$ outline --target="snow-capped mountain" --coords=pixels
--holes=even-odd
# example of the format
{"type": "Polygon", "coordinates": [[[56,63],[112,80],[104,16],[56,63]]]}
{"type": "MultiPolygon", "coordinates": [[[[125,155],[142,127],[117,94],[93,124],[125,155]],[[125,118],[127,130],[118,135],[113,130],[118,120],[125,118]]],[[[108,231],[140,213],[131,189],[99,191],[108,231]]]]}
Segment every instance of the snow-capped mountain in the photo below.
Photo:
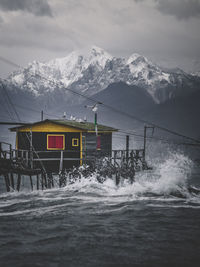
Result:
{"type": "Polygon", "coordinates": [[[122,81],[129,85],[136,85],[145,89],[150,95],[156,103],[160,103],[181,94],[189,92],[191,90],[196,90],[200,83],[200,78],[186,73],[182,71],[175,71],[165,70],[153,63],[143,56],[136,54],[131,55],[128,59],[114,57],[102,49],[93,45],[87,52],[74,51],[64,58],[58,58],[45,63],[35,61],[29,64],[26,68],[17,70],[10,75],[7,80],[8,87],[18,91],[21,90],[36,97],[42,97],[48,94],[54,97],[59,91],[68,103],[76,103],[82,99],[79,99],[66,89],[71,89],[89,96],[93,95],[107,88],[110,84],[122,81]]]}
{"type": "Polygon", "coordinates": [[[200,77],[200,71],[198,71],[191,74],[191,75],[200,77]]]}

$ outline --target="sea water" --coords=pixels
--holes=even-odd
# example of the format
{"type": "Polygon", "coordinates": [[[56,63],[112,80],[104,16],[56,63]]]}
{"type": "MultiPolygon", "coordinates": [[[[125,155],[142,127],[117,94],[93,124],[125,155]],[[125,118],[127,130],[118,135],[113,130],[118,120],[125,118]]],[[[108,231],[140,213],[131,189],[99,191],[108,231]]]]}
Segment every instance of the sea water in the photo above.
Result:
{"type": "Polygon", "coordinates": [[[84,267],[91,266],[156,266],[160,267],[167,266],[200,266],[200,195],[191,192],[187,189],[191,186],[200,188],[200,169],[194,165],[193,161],[183,154],[179,153],[167,153],[163,159],[152,159],[153,170],[137,173],[135,183],[131,186],[126,179],[117,187],[112,179],[108,179],[102,185],[97,182],[95,175],[87,179],[82,179],[73,184],[63,188],[56,188],[49,190],[31,192],[26,190],[20,192],[4,193],[0,194],[0,266],[60,266],[79,266],[84,267]]]}

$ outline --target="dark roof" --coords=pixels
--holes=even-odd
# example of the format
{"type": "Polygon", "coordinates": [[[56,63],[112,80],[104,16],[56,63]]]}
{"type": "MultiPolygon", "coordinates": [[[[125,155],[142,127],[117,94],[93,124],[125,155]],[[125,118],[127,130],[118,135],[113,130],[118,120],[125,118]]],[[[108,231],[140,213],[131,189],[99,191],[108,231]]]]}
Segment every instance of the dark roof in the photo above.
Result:
{"type": "MultiPolygon", "coordinates": [[[[85,131],[93,131],[95,130],[95,126],[94,123],[88,122],[82,122],[67,120],[52,120],[47,119],[47,120],[37,122],[28,124],[26,124],[23,126],[16,127],[12,128],[10,128],[11,131],[15,131],[24,127],[31,126],[38,124],[44,123],[46,122],[50,122],[61,125],[68,126],[85,131]]],[[[117,129],[110,127],[98,124],[98,131],[111,131],[109,132],[117,131],[117,129]]]]}

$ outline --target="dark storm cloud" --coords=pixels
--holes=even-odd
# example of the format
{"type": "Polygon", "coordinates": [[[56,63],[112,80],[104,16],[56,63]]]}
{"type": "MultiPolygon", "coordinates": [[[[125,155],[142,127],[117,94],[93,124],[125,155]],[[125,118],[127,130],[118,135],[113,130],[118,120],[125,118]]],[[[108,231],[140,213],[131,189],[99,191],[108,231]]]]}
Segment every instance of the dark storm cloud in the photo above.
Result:
{"type": "Polygon", "coordinates": [[[28,12],[32,13],[37,16],[52,16],[52,12],[47,0],[0,0],[0,9],[4,10],[5,11],[19,11],[19,10],[28,12]]]}
{"type": "Polygon", "coordinates": [[[178,19],[187,19],[191,17],[199,17],[200,15],[200,0],[153,0],[156,2],[157,8],[158,10],[164,14],[172,15],[176,17],[178,19]]]}
{"type": "MultiPolygon", "coordinates": [[[[178,66],[182,59],[187,57],[187,60],[182,65],[185,69],[189,64],[191,58],[199,59],[200,53],[200,31],[198,15],[199,15],[199,0],[105,0],[13,0],[0,0],[0,54],[9,59],[13,59],[21,65],[36,59],[39,61],[48,60],[53,58],[66,56],[70,52],[74,50],[90,46],[94,44],[103,48],[115,56],[128,56],[132,53],[136,52],[145,55],[154,61],[167,62],[166,65],[169,67],[171,63],[170,58],[172,58],[172,66],[178,66]],[[36,15],[30,17],[30,13],[36,15]],[[52,13],[54,17],[52,20],[52,13]]],[[[0,65],[0,75],[5,75],[4,66],[0,65]]]]}

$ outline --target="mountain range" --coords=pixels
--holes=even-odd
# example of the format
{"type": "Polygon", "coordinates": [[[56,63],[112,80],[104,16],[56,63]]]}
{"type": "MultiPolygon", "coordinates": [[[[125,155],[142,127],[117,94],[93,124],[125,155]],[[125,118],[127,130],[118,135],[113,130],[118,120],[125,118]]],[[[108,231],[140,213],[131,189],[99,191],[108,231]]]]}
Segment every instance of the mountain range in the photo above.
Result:
{"type": "MultiPolygon", "coordinates": [[[[199,138],[200,134],[200,129],[198,121],[200,94],[200,76],[193,74],[189,74],[180,69],[168,69],[157,65],[149,60],[145,57],[136,53],[127,58],[114,57],[104,50],[93,45],[88,51],[75,51],[63,58],[58,58],[45,63],[34,61],[24,68],[20,68],[14,72],[10,74],[6,80],[1,80],[2,86],[0,86],[1,101],[0,110],[2,118],[6,117],[11,119],[14,115],[11,111],[12,107],[9,108],[9,99],[6,100],[5,87],[10,99],[14,104],[21,117],[25,121],[38,120],[42,109],[51,116],[56,115],[61,117],[65,110],[68,115],[73,114],[80,116],[87,115],[90,119],[94,118],[91,112],[83,107],[92,102],[81,96],[91,97],[106,104],[128,113],[161,125],[199,138]]],[[[108,124],[112,122],[112,126],[131,128],[137,127],[130,119],[114,112],[113,110],[103,110],[103,108],[99,108],[99,118],[100,122],[108,124]]]]}
{"type": "Polygon", "coordinates": [[[85,52],[75,51],[63,58],[59,58],[43,63],[34,61],[24,68],[18,70],[10,74],[6,82],[7,87],[18,93],[20,90],[35,98],[51,97],[56,98],[56,94],[62,94],[62,98],[69,104],[75,104],[84,100],[70,93],[70,89],[88,96],[92,96],[108,87],[111,83],[123,82],[130,86],[134,85],[145,89],[155,102],[159,104],[181,95],[190,93],[197,90],[200,84],[200,77],[186,73],[179,69],[173,69],[171,70],[160,67],[149,60],[145,57],[136,53],[131,55],[128,59],[114,57],[99,47],[93,46],[85,52]]]}

